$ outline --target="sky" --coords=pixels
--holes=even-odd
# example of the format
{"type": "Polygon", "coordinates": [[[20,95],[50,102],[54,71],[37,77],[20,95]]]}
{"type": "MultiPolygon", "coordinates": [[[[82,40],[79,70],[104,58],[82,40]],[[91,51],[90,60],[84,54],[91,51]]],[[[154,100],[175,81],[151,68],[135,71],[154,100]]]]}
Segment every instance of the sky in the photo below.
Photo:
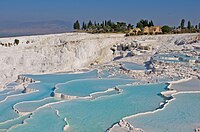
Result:
{"type": "Polygon", "coordinates": [[[63,27],[65,22],[67,27],[66,30],[70,30],[74,21],[78,19],[80,21],[86,21],[90,20],[101,21],[107,19],[111,19],[114,21],[124,21],[136,25],[137,21],[141,19],[152,19],[155,25],[164,25],[177,26],[180,22],[183,17],[186,21],[189,20],[193,23],[191,24],[196,24],[200,22],[200,0],[0,0],[0,33],[2,29],[8,29],[15,28],[20,25],[31,23],[33,26],[36,22],[38,26],[40,22],[44,25],[46,22],[46,27],[54,25],[58,25],[62,22],[62,26],[59,28],[63,27]]]}

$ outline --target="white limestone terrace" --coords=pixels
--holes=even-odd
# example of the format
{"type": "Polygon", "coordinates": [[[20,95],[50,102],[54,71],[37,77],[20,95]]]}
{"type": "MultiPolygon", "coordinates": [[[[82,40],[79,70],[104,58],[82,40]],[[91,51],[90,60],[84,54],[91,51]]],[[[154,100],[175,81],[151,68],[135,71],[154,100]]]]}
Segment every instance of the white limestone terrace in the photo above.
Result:
{"type": "Polygon", "coordinates": [[[120,44],[128,44],[134,41],[138,41],[138,43],[151,43],[154,49],[153,52],[142,55],[130,60],[140,64],[149,59],[153,53],[162,50],[177,49],[181,46],[176,46],[175,42],[179,43],[179,40],[185,40],[189,41],[198,36],[198,34],[192,34],[170,35],[142,36],[124,37],[124,34],[98,34],[76,33],[65,33],[63,34],[46,35],[30,36],[15,37],[7,38],[0,38],[0,43],[14,43],[15,38],[19,40],[19,44],[11,47],[0,46],[0,62],[1,66],[0,71],[0,84],[3,84],[17,80],[17,75],[22,74],[37,74],[44,73],[63,72],[76,69],[85,68],[89,67],[92,64],[100,64],[111,61],[113,57],[112,51],[110,49],[113,45],[120,44]]]}
{"type": "Polygon", "coordinates": [[[103,56],[105,55],[106,59],[98,60],[100,61],[104,60],[108,61],[113,58],[108,56],[113,54],[112,53],[107,46],[112,45],[118,41],[124,38],[122,34],[116,35],[96,35],[81,33],[68,33],[64,34],[49,35],[35,36],[30,36],[7,38],[1,38],[0,41],[2,43],[13,43],[15,39],[19,39],[19,45],[11,47],[0,46],[0,62],[1,66],[0,71],[0,82],[3,83],[11,82],[17,79],[17,75],[21,74],[32,73],[41,73],[58,72],[82,68],[89,66],[92,62],[96,61],[101,54],[101,50],[105,48],[103,56]],[[30,43],[26,44],[28,40],[30,43]]]}

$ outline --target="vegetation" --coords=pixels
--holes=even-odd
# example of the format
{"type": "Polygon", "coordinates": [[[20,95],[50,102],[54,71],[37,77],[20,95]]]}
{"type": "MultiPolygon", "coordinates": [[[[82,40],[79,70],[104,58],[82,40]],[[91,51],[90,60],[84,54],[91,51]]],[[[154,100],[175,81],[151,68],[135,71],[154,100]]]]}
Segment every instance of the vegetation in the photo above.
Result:
{"type": "Polygon", "coordinates": [[[80,24],[78,20],[74,22],[74,30],[82,31],[92,33],[126,33],[127,36],[133,35],[137,35],[150,34],[153,32],[152,34],[157,34],[164,33],[164,34],[169,33],[175,33],[173,34],[182,33],[193,33],[200,32],[200,23],[196,25],[192,25],[191,22],[192,21],[188,21],[187,25],[185,25],[185,19],[182,19],[180,23],[180,26],[176,27],[171,27],[167,25],[161,26],[163,27],[159,26],[154,27],[154,23],[151,19],[150,21],[146,19],[142,19],[136,24],[136,28],[134,28],[134,25],[130,24],[125,23],[127,22],[114,22],[111,20],[106,20],[99,23],[99,22],[89,20],[88,22],[82,22],[82,26],[80,26],[80,24]],[[148,30],[148,28],[144,30],[145,27],[150,27],[148,30]],[[162,32],[159,31],[162,30],[162,32]],[[138,28],[140,29],[135,29],[138,28]]]}
{"type": "Polygon", "coordinates": [[[188,24],[187,28],[190,29],[191,29],[191,22],[189,21],[188,20],[188,24]]]}
{"type": "Polygon", "coordinates": [[[137,24],[137,26],[136,27],[141,29],[142,31],[144,27],[145,29],[146,25],[148,27],[154,26],[154,24],[152,20],[149,22],[147,21],[149,20],[145,20],[141,19],[137,24]]]}
{"type": "Polygon", "coordinates": [[[17,39],[16,39],[13,41],[15,42],[13,43],[18,45],[19,44],[19,40],[17,39]]]}
{"type": "MultiPolygon", "coordinates": [[[[110,20],[108,22],[107,20],[100,22],[102,23],[92,22],[90,19],[89,22],[86,24],[84,21],[82,24],[81,30],[86,31],[92,33],[104,33],[111,32],[109,33],[116,32],[120,32],[124,33],[130,30],[131,29],[133,29],[133,25],[131,24],[127,24],[124,22],[119,22],[115,23],[110,20]]],[[[78,20],[74,23],[74,28],[75,30],[79,30],[80,28],[78,20]]]]}
{"type": "Polygon", "coordinates": [[[182,30],[183,28],[184,30],[185,23],[185,19],[182,19],[181,22],[180,26],[182,30]]]}
{"type": "Polygon", "coordinates": [[[76,30],[80,30],[80,25],[78,19],[74,24],[74,29],[76,30]]]}
{"type": "Polygon", "coordinates": [[[161,28],[163,33],[170,33],[171,32],[171,28],[168,26],[166,25],[161,28]]]}

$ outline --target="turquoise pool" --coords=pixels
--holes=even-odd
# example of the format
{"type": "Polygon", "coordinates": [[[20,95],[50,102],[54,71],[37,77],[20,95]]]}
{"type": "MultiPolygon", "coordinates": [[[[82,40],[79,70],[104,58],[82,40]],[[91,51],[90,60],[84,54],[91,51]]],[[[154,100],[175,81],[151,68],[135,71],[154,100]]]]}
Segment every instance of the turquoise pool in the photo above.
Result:
{"type": "MultiPolygon", "coordinates": [[[[120,120],[125,117],[137,114],[156,110],[162,107],[159,105],[168,99],[160,95],[161,91],[165,91],[168,85],[164,83],[143,85],[133,85],[131,84],[137,81],[128,77],[123,79],[124,75],[118,74],[111,76],[108,74],[104,74],[100,79],[96,70],[87,72],[74,74],[66,73],[62,73],[42,75],[24,75],[40,82],[30,84],[28,87],[36,91],[29,93],[21,93],[21,91],[15,91],[11,88],[8,90],[4,90],[0,92],[0,99],[2,98],[0,105],[0,131],[22,132],[27,130],[31,132],[36,132],[40,131],[45,132],[62,132],[64,128],[68,128],[67,131],[78,132],[86,131],[87,132],[100,132],[105,131],[120,120]],[[52,92],[56,92],[64,94],[83,97],[91,95],[91,98],[67,100],[57,100],[52,96],[52,92]],[[13,110],[16,109],[20,112],[28,112],[28,115],[19,115],[13,110]],[[118,87],[120,91],[107,89],[118,87]]],[[[197,127],[199,116],[199,106],[198,102],[200,102],[199,94],[180,94],[175,96],[176,100],[171,102],[164,110],[155,113],[127,119],[133,126],[140,127],[147,131],[162,131],[172,130],[180,131],[178,130],[188,131],[197,127]],[[162,127],[160,127],[167,123],[169,125],[162,127]],[[174,125],[177,121],[180,125],[174,125]],[[183,129],[179,126],[184,125],[183,129]],[[177,112],[173,110],[177,108],[177,112]]]]}
{"type": "MultiPolygon", "coordinates": [[[[166,100],[160,96],[159,97],[159,93],[165,89],[167,85],[163,84],[158,84],[154,85],[132,86],[123,86],[119,87],[124,91],[120,94],[110,96],[106,96],[93,100],[87,99],[67,101],[57,104],[50,106],[49,110],[54,109],[58,110],[61,118],[64,119],[66,118],[70,126],[69,130],[72,131],[80,132],[84,131],[91,132],[95,131],[100,132],[104,131],[110,127],[121,119],[126,116],[143,112],[150,111],[154,110],[159,107],[161,102],[166,100]]],[[[30,119],[29,122],[36,122],[36,123],[40,122],[40,127],[45,127],[46,124],[42,124],[42,119],[41,115],[36,113],[34,118],[30,119]]],[[[33,125],[23,125],[13,130],[17,132],[22,131],[26,129],[33,129],[33,125]]],[[[53,123],[50,124],[53,125],[53,123]]]]}
{"type": "Polygon", "coordinates": [[[164,110],[156,112],[156,113],[139,116],[132,118],[126,120],[136,127],[141,128],[146,131],[151,132],[161,132],[165,131],[174,132],[191,132],[195,130],[193,129],[199,128],[200,114],[199,109],[200,111],[200,93],[194,93],[190,94],[189,93],[185,94],[180,94],[175,96],[176,99],[169,104],[168,104],[164,110]]]}

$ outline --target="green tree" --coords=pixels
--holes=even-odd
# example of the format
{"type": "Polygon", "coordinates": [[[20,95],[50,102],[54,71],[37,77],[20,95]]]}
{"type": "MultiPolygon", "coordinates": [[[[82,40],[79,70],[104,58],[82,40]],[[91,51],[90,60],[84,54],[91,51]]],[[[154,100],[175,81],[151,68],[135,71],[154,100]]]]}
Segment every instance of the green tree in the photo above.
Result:
{"type": "Polygon", "coordinates": [[[129,29],[133,29],[133,25],[129,24],[128,24],[127,28],[129,29]]]}
{"type": "Polygon", "coordinates": [[[185,23],[185,19],[182,19],[181,22],[180,26],[182,30],[183,28],[184,30],[185,23]]]}
{"type": "MultiPolygon", "coordinates": [[[[149,27],[149,23],[148,20],[141,19],[137,24],[136,28],[137,27],[139,28],[142,29],[147,26],[149,27]]],[[[151,24],[153,24],[152,22],[151,24]]]]}
{"type": "Polygon", "coordinates": [[[15,42],[13,43],[18,45],[19,44],[19,40],[17,39],[16,39],[13,41],[15,42]]]}
{"type": "Polygon", "coordinates": [[[108,26],[112,26],[112,21],[110,19],[107,23],[108,26]]]}
{"type": "Polygon", "coordinates": [[[120,32],[121,30],[120,22],[117,22],[116,26],[115,31],[120,32]]]}
{"type": "Polygon", "coordinates": [[[91,20],[89,20],[87,27],[88,28],[92,28],[93,25],[91,20]]]}
{"type": "Polygon", "coordinates": [[[149,26],[149,24],[148,20],[144,20],[143,23],[143,27],[149,26]]]}
{"type": "Polygon", "coordinates": [[[187,28],[190,29],[191,29],[191,22],[189,21],[188,20],[188,24],[187,28]]]}
{"type": "Polygon", "coordinates": [[[141,29],[142,30],[143,29],[143,25],[142,22],[138,22],[136,26],[136,27],[141,29]]]}
{"type": "Polygon", "coordinates": [[[105,19],[105,26],[107,26],[107,21],[105,19]]]}
{"type": "Polygon", "coordinates": [[[105,26],[105,25],[104,21],[102,21],[101,26],[103,29],[105,26]]]}
{"type": "Polygon", "coordinates": [[[152,20],[149,22],[149,27],[154,26],[154,24],[152,20]]]}
{"type": "Polygon", "coordinates": [[[161,28],[163,33],[169,33],[171,30],[172,29],[168,26],[166,25],[161,28]]]}
{"type": "Polygon", "coordinates": [[[74,24],[74,26],[73,26],[75,30],[79,30],[80,29],[80,25],[78,19],[74,24]]]}
{"type": "Polygon", "coordinates": [[[82,25],[82,30],[86,30],[87,28],[85,22],[83,22],[82,25]]]}
{"type": "Polygon", "coordinates": [[[97,25],[96,20],[94,23],[95,28],[97,25]]]}

